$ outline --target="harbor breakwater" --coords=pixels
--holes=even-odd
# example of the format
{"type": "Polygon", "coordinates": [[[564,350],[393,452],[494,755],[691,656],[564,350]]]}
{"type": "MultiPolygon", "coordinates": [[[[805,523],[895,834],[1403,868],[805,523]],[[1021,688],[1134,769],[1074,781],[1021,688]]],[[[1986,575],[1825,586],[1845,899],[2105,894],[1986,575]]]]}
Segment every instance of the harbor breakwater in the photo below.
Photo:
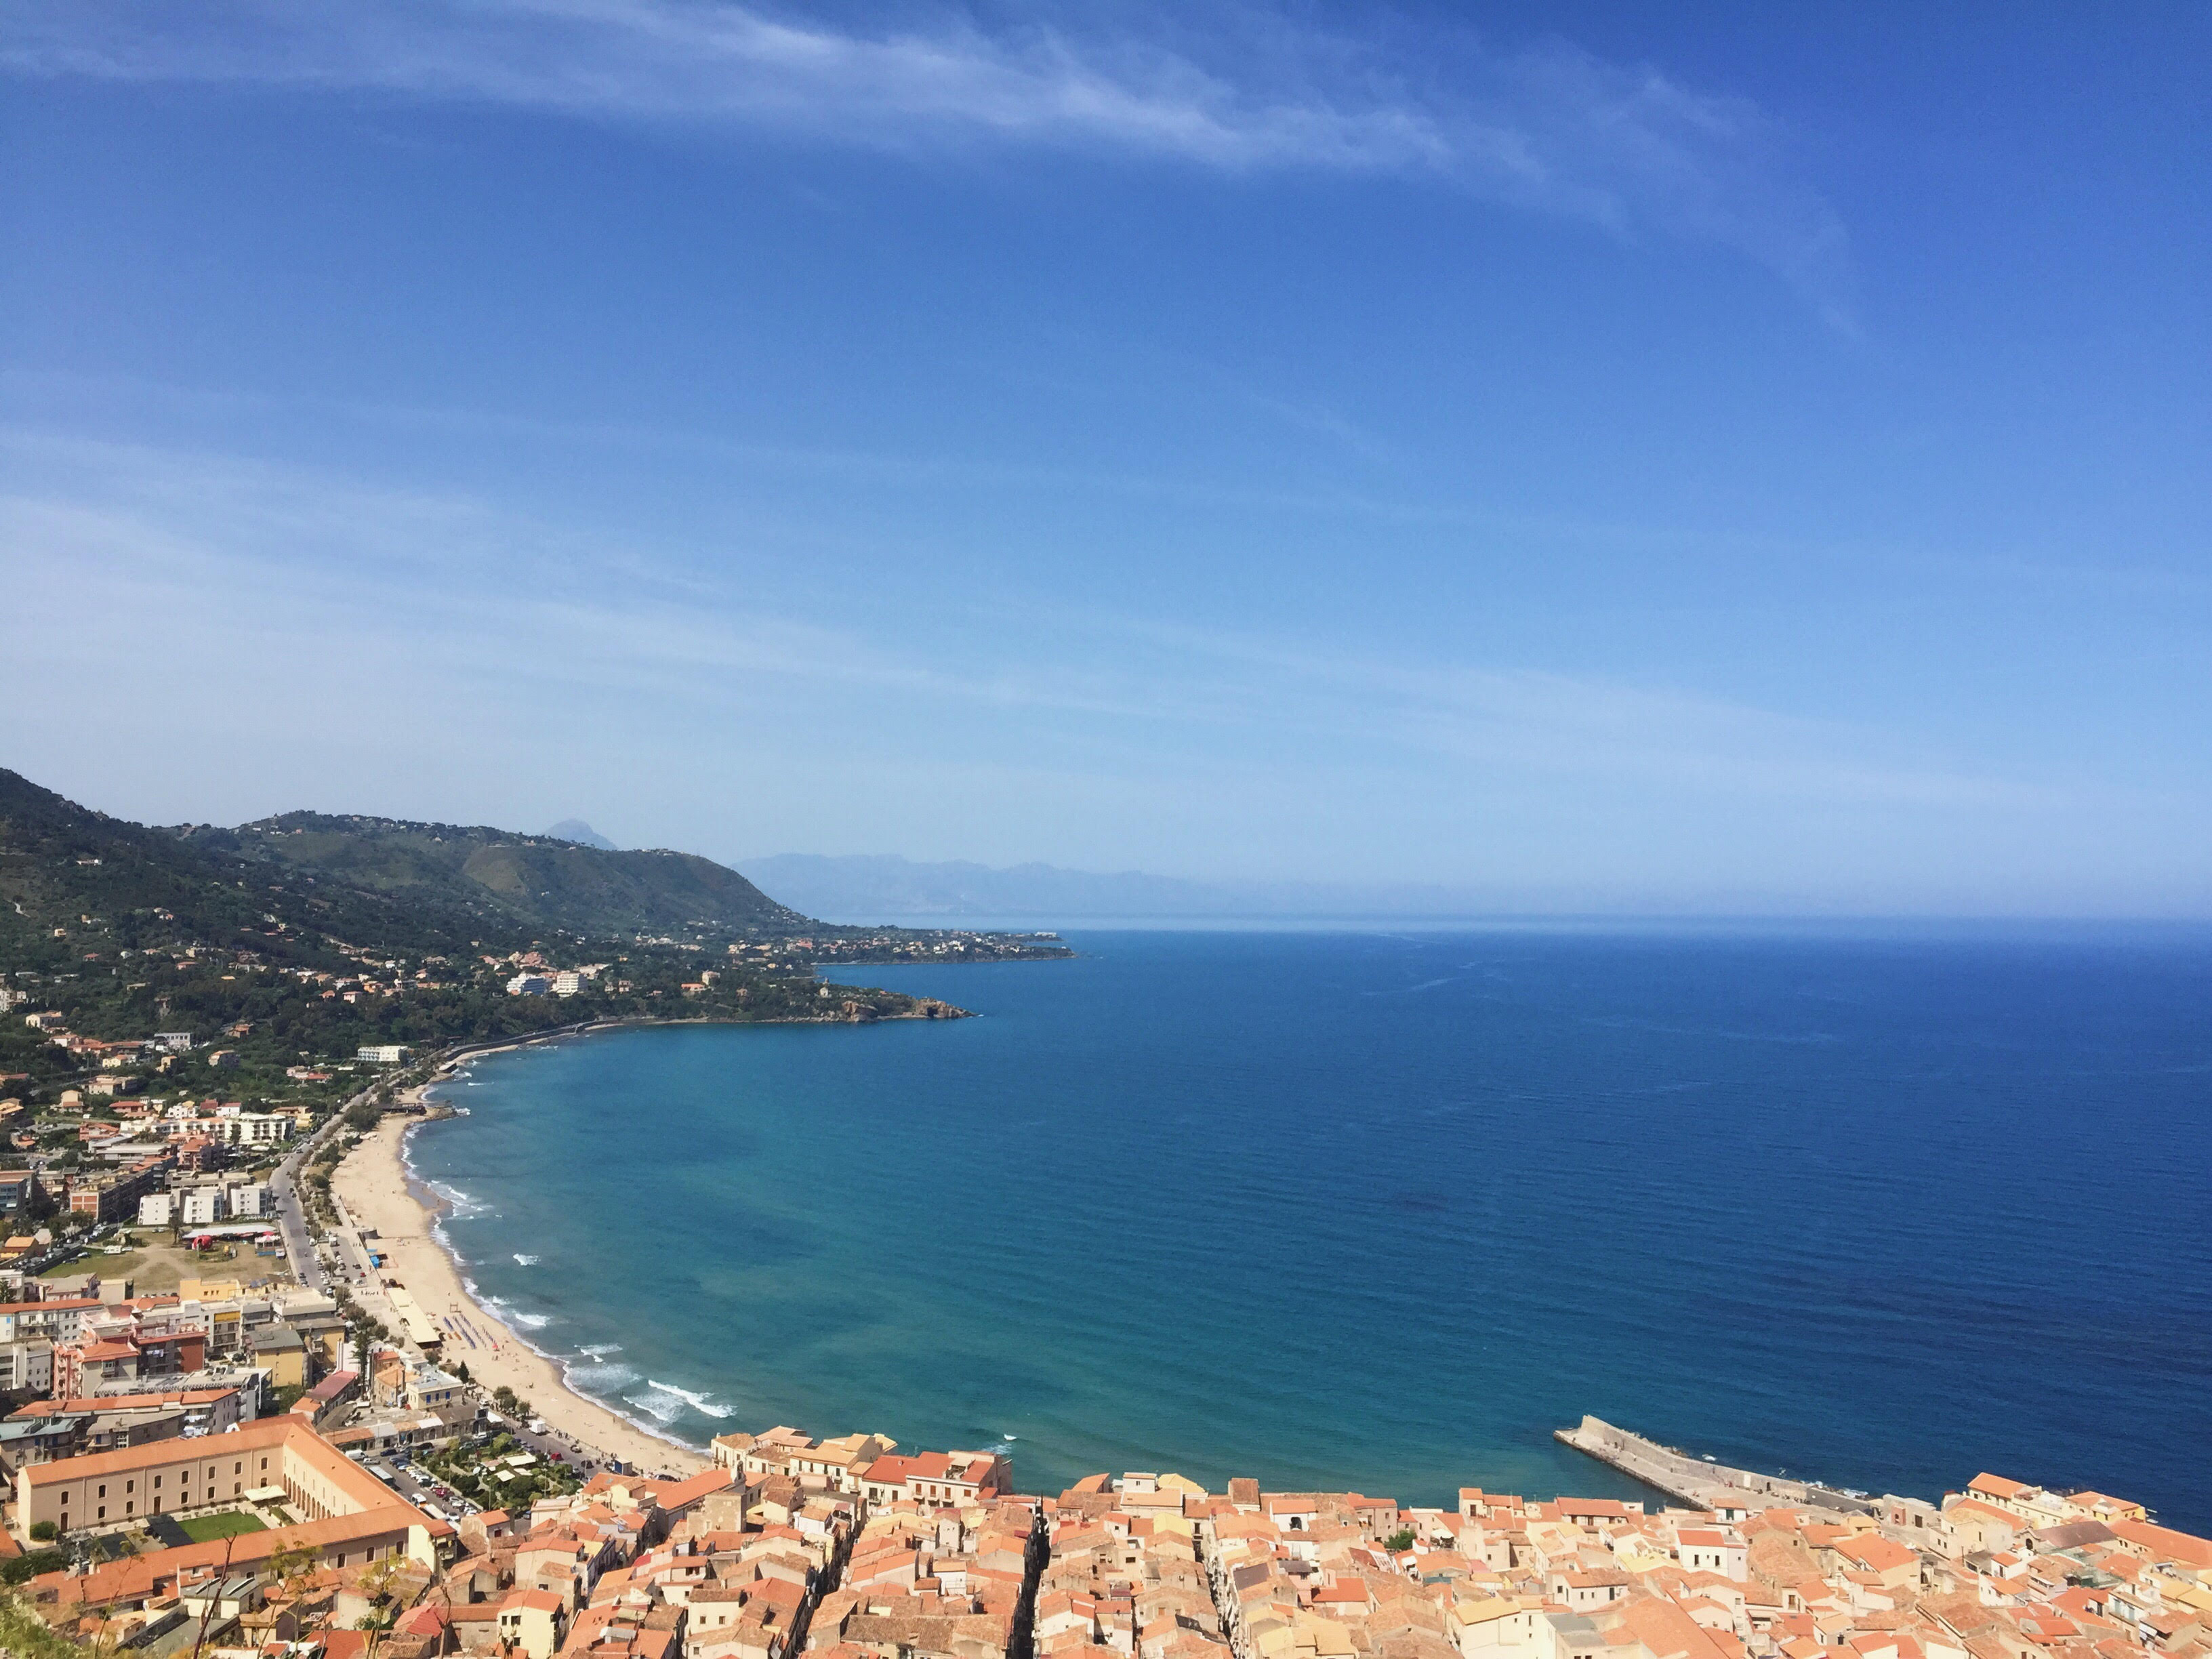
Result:
{"type": "Polygon", "coordinates": [[[1845,1515],[1879,1514],[1880,1501],[1814,1483],[1741,1468],[1682,1453],[1588,1414],[1574,1427],[1555,1430],[1556,1439],[1700,1510],[1715,1510],[1769,1504],[1784,1504],[1845,1515]]]}

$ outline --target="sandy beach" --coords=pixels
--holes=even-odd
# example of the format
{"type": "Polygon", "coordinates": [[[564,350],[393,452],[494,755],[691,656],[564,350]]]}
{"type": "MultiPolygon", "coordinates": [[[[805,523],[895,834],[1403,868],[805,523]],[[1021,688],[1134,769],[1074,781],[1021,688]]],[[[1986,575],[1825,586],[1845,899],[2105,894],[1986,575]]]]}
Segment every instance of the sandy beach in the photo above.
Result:
{"type": "Polygon", "coordinates": [[[546,1424],[596,1452],[644,1470],[689,1474],[708,1466],[706,1457],[656,1437],[563,1385],[558,1366],[518,1340],[512,1331],[468,1297],[455,1264],[430,1232],[434,1216],[409,1191],[401,1151],[403,1135],[419,1118],[390,1115],[339,1164],[332,1189],[358,1225],[374,1230],[386,1260],[384,1276],[405,1286],[423,1310],[448,1327],[444,1362],[448,1369],[465,1362],[473,1380],[489,1390],[504,1384],[529,1401],[546,1424]]]}

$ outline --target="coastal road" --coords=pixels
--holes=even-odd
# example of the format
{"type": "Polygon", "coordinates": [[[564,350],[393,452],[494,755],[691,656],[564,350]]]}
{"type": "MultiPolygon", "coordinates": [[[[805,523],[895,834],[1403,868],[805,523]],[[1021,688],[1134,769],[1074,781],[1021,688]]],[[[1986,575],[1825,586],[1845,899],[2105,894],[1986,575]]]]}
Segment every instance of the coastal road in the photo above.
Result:
{"type": "Polygon", "coordinates": [[[366,1089],[349,1099],[282,1161],[272,1172],[268,1183],[276,1206],[281,1237],[295,1278],[306,1287],[320,1292],[326,1288],[325,1276],[313,1250],[297,1188],[297,1178],[317,1150],[340,1127],[344,1112],[368,1094],[366,1089]]]}
{"type": "Polygon", "coordinates": [[[344,1114],[379,1088],[392,1086],[398,1079],[386,1077],[365,1086],[337,1107],[328,1118],[283,1158],[271,1173],[268,1182],[276,1209],[281,1237],[295,1276],[302,1285],[318,1291],[327,1290],[326,1277],[315,1253],[297,1188],[298,1176],[324,1143],[342,1129],[344,1114]]]}

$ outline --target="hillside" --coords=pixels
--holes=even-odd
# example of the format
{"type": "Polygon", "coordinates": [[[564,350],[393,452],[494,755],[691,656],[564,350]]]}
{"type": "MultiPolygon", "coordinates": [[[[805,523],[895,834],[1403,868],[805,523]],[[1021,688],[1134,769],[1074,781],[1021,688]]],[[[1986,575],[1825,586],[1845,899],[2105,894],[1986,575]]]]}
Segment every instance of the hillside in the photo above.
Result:
{"type": "MultiPolygon", "coordinates": [[[[41,1024],[0,1018],[0,1091],[41,1112],[64,1101],[64,1091],[218,1087],[237,1098],[331,1103],[359,1085],[358,1049],[392,1044],[431,1053],[447,1044],[599,1020],[845,1021],[957,1017],[958,1010],[938,1000],[830,982],[822,969],[872,963],[1039,959],[1070,954],[1060,943],[1030,936],[824,927],[769,898],[738,873],[702,858],[667,852],[622,852],[491,829],[295,813],[236,828],[149,828],[91,810],[0,768],[0,1008],[30,1001],[41,1024]],[[172,1051],[147,1046],[155,1031],[190,1033],[190,1047],[172,1051]]],[[[39,1143],[58,1158],[76,1158],[73,1119],[39,1143]]]]}
{"type": "Polygon", "coordinates": [[[444,952],[497,945],[501,950],[551,935],[609,939],[659,938],[702,944],[787,937],[814,929],[807,918],[769,899],[741,876],[705,859],[667,852],[611,853],[567,842],[485,829],[298,813],[236,828],[148,828],[90,810],[0,768],[0,959],[26,967],[95,945],[130,950],[167,940],[194,940],[289,958],[310,956],[328,939],[398,951],[444,952]]]}
{"type": "Polygon", "coordinates": [[[842,963],[1044,957],[1067,954],[1065,946],[1036,939],[826,925],[768,896],[742,875],[703,857],[667,851],[614,851],[551,835],[298,811],[237,827],[149,828],[88,809],[0,768],[0,969],[43,969],[157,945],[199,945],[252,953],[264,961],[327,966],[354,948],[404,955],[473,956],[568,943],[744,950],[749,958],[787,954],[842,963]]]}
{"type": "Polygon", "coordinates": [[[259,944],[271,903],[286,903],[283,896],[250,893],[240,887],[238,877],[168,832],[140,826],[80,805],[0,768],[0,962],[13,967],[34,966],[75,953],[72,946],[95,938],[114,947],[137,948],[151,938],[184,934],[226,944],[249,933],[259,944]]]}
{"type": "Polygon", "coordinates": [[[490,923],[589,938],[662,937],[685,940],[783,936],[809,929],[809,918],[769,898],[741,875],[701,856],[665,851],[611,851],[550,836],[531,836],[489,828],[294,812],[226,830],[198,829],[178,832],[217,858],[331,884],[434,912],[471,915],[490,923]]]}

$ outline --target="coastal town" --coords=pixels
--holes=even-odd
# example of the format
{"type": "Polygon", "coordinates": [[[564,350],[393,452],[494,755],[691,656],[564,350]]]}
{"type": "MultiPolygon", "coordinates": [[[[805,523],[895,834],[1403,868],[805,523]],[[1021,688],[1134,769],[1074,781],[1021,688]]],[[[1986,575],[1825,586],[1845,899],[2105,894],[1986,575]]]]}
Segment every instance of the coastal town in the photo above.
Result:
{"type": "MultiPolygon", "coordinates": [[[[1282,1492],[1240,1478],[1217,1492],[1175,1473],[1097,1473],[1054,1496],[1023,1492],[1009,1449],[911,1449],[879,1431],[821,1439],[787,1425],[718,1436],[702,1454],[651,1435],[567,1388],[558,1370],[469,1297],[401,1167],[401,1137],[438,1107],[422,1085],[461,1063],[390,1045],[353,1058],[383,1080],[378,1098],[337,1114],[107,1091],[38,1115],[37,1147],[71,1114],[81,1159],[0,1173],[0,1202],[15,1218],[0,1274],[0,1647],[176,1659],[436,1659],[447,1655],[617,1659],[1025,1659],[1092,1651],[1143,1659],[2212,1659],[2212,1541],[2167,1528],[2125,1496],[2051,1490],[1985,1471],[1938,1501],[1845,1492],[1692,1459],[1592,1418],[1559,1431],[1562,1441],[1646,1485],[1650,1500],[1525,1497],[1464,1486],[1450,1509],[1354,1492],[1282,1492]]],[[[131,1054],[202,1055],[182,1033],[125,1048],[131,1054]]],[[[526,982],[539,963],[496,963],[526,982]]],[[[74,1035],[33,1014],[48,1042],[74,1035]]]]}
{"type": "MultiPolygon", "coordinates": [[[[1210,1489],[1176,1473],[1101,1471],[1053,1495],[1024,1491],[1007,1447],[916,1449],[878,1430],[817,1439],[787,1425],[678,1444],[568,1387],[563,1371],[479,1303],[407,1176],[401,1143],[410,1127],[446,1109],[428,1087],[485,1052],[628,1022],[676,1019],[866,1023],[963,1012],[820,979],[823,960],[980,961],[1066,953],[1053,936],[829,929],[781,914],[775,927],[632,933],[534,928],[493,941],[429,915],[406,941],[365,945],[335,931],[368,910],[331,884],[301,907],[290,866],[335,821],[256,830],[236,862],[68,817],[46,797],[55,846],[4,867],[19,926],[15,967],[0,978],[0,1655],[64,1659],[2212,1659],[2212,1541],[2163,1526],[2141,1503],[1980,1473],[1941,1498],[1868,1495],[1691,1458],[1593,1417],[1559,1430],[1559,1439],[1643,1485],[1645,1499],[1545,1498],[1462,1487],[1449,1507],[1362,1492],[1273,1490],[1256,1474],[1210,1489]],[[288,875],[235,902],[205,870],[288,875]],[[186,860],[167,888],[130,861],[186,860]]],[[[357,855],[404,839],[414,852],[444,846],[442,827],[345,822],[357,855]]],[[[478,853],[527,855],[556,872],[587,856],[478,836],[478,853]]]]}
{"type": "MultiPolygon", "coordinates": [[[[0,1563],[42,1626],[103,1654],[337,1659],[589,1656],[598,1659],[2115,1659],[2212,1653],[2212,1541],[2161,1527],[2124,1496],[2056,1492],[1986,1471],[1936,1504],[1887,1497],[1840,1509],[1717,1488],[1706,1507],[1462,1490],[1449,1510],[1352,1492],[1279,1492],[1239,1478],[1218,1492],[1173,1473],[1097,1474],[1053,1496],[1024,1493],[1004,1450],[908,1451],[879,1432],[818,1439],[787,1425],[717,1437],[698,1473],[641,1474],[615,1464],[507,1504],[411,1500],[395,1489],[392,1460],[501,1445],[500,1464],[536,1462],[486,1401],[402,1345],[370,1350],[368,1379],[316,1346],[310,1369],[337,1365],[286,1412],[264,1413],[268,1366],[249,1366],[224,1389],[178,1389],[124,1378],[9,1419],[4,1446],[11,1495],[0,1563]]],[[[78,1297],[52,1328],[100,1332],[157,1316],[206,1337],[201,1300],[78,1297]]]]}
{"type": "Polygon", "coordinates": [[[2051,1490],[1985,1471],[1938,1501],[1844,1491],[1693,1459],[1590,1417],[1559,1437],[1649,1486],[1650,1499],[1524,1497],[1463,1486],[1451,1509],[1355,1492],[1282,1492],[1240,1478],[1217,1492],[1175,1473],[1097,1473],[1054,1496],[1023,1492],[1008,1449],[914,1450],[878,1431],[818,1440],[788,1425],[716,1437],[702,1454],[655,1437],[567,1388],[558,1370],[468,1296],[401,1169],[400,1139],[435,1107],[421,1080],[451,1072],[398,1046],[356,1057],[390,1079],[385,1103],[362,1113],[252,1112],[236,1102],[105,1095],[77,1168],[0,1173],[0,1200],[15,1218],[69,1217],[69,1231],[12,1232],[0,1279],[0,1651],[50,1638],[60,1651],[193,1659],[2212,1659],[2212,1541],[2165,1527],[2125,1496],[2051,1490]],[[161,1237],[183,1267],[171,1281],[135,1284],[161,1237]],[[303,1200],[290,1226],[278,1195],[303,1200]]]}

